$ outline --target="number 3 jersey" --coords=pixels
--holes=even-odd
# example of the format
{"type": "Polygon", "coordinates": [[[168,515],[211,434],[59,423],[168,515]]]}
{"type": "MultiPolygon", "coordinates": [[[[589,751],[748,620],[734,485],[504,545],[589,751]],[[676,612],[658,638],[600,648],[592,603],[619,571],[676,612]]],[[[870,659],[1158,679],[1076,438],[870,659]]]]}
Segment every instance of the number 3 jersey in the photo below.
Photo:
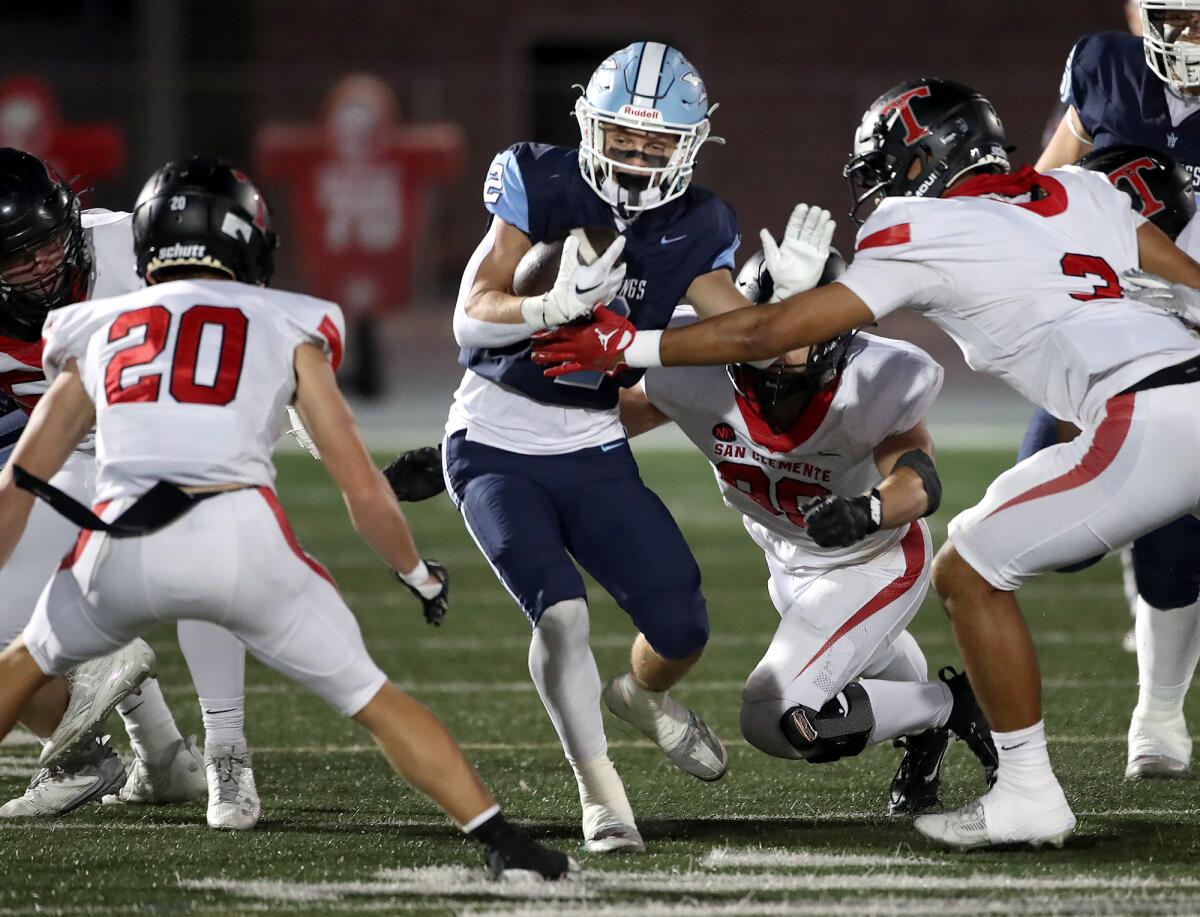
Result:
{"type": "MultiPolygon", "coordinates": [[[[904,342],[859,333],[848,348],[846,365],[835,387],[819,393],[793,427],[781,434],[772,431],[750,400],[735,389],[724,367],[677,367],[648,369],[642,384],[649,401],[679,427],[712,464],[725,504],[743,514],[744,524],[755,542],[786,567],[832,567],[864,561],[897,544],[907,527],[881,530],[846,548],[820,548],[806,533],[801,509],[814,498],[829,493],[851,498],[866,493],[883,479],[874,461],[874,449],[889,436],[910,430],[920,422],[941,389],[942,367],[922,350],[904,342]]],[[[680,313],[672,325],[690,321],[680,313]]]]}
{"type": "Polygon", "coordinates": [[[1027,167],[1012,175],[984,175],[971,178],[942,198],[886,198],[859,231],[854,262],[837,281],[858,295],[877,318],[905,306],[923,314],[954,338],[972,369],[998,376],[1033,403],[1084,428],[1094,424],[1108,399],[1157,370],[1200,356],[1200,343],[1179,320],[1160,310],[1124,298],[1119,274],[1139,264],[1137,231],[1144,220],[1102,174],[1065,166],[1040,175],[1027,167]]]}
{"type": "Polygon", "coordinates": [[[51,312],[44,329],[44,367],[50,381],[74,358],[96,410],[97,501],[141,494],[161,479],[188,486],[234,482],[270,486],[273,482],[272,448],[282,429],[284,410],[295,394],[295,348],[306,342],[321,347],[336,369],[341,357],[344,326],[338,305],[298,294],[223,280],[180,281],[155,285],[127,295],[77,304],[51,312]]]}

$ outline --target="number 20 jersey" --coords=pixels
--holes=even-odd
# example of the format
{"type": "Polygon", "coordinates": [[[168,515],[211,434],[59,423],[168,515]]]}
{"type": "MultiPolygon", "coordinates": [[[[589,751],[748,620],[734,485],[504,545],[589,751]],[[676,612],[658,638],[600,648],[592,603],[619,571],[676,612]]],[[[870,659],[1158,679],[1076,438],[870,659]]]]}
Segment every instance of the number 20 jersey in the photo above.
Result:
{"type": "Polygon", "coordinates": [[[954,338],[972,369],[997,376],[1035,404],[1086,429],[1098,421],[1107,400],[1157,370],[1200,356],[1200,343],[1174,316],[1124,297],[1119,274],[1139,265],[1137,231],[1144,220],[1104,175],[1068,166],[1040,175],[1027,167],[1012,175],[986,175],[970,178],[944,198],[886,197],[859,231],[854,262],[837,281],[856,293],[878,319],[903,306],[923,314],[954,338]]]}
{"type": "Polygon", "coordinates": [[[298,294],[223,280],[183,280],[155,285],[127,295],[77,304],[51,312],[45,327],[44,367],[51,382],[71,358],[76,360],[83,383],[96,408],[97,501],[141,494],[162,479],[184,486],[230,483],[271,486],[275,473],[270,454],[282,428],[285,407],[295,395],[294,354],[304,342],[320,347],[336,369],[341,357],[344,326],[340,308],[333,303],[298,294]]]}
{"type": "MultiPolygon", "coordinates": [[[[923,351],[905,342],[860,333],[848,348],[846,365],[835,388],[817,396],[791,430],[778,434],[771,430],[749,400],[736,391],[723,367],[677,367],[648,369],[642,384],[649,401],[675,423],[712,464],[725,504],[743,514],[745,527],[754,541],[784,566],[825,568],[864,561],[897,544],[907,528],[883,529],[846,548],[821,548],[806,534],[801,509],[814,498],[829,493],[852,498],[866,493],[883,479],[874,461],[874,449],[887,437],[910,430],[920,422],[941,389],[943,368],[923,351]]],[[[690,321],[679,312],[673,326],[690,321]]]]}

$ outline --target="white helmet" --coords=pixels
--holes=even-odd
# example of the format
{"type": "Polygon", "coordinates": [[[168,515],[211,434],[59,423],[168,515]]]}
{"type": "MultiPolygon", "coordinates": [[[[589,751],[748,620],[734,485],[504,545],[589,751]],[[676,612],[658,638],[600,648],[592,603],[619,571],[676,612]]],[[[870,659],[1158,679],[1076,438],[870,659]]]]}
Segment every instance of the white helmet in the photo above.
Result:
{"type": "Polygon", "coordinates": [[[626,215],[657,207],[682,195],[690,182],[698,149],[711,138],[708,116],[717,106],[709,106],[706,89],[698,73],[679,50],[659,42],[635,42],[606,59],[592,76],[583,94],[576,101],[575,112],[581,132],[579,164],[583,178],[603,200],[626,215]],[[674,152],[663,166],[631,166],[605,154],[604,124],[673,136],[676,142],[674,152]]]}
{"type": "Polygon", "coordinates": [[[1177,88],[1189,88],[1200,87],[1200,0],[1137,0],[1142,24],[1145,57],[1149,68],[1163,81],[1177,88]],[[1184,31],[1188,33],[1185,39],[1179,40],[1184,31]]]}

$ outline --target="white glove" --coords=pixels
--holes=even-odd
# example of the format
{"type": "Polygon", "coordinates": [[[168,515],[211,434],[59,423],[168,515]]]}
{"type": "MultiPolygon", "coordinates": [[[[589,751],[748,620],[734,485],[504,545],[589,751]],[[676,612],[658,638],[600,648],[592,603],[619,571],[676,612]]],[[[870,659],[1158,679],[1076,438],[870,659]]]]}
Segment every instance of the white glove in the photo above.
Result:
{"type": "Polygon", "coordinates": [[[292,436],[300,446],[306,450],[314,459],[321,461],[320,453],[307,430],[294,406],[289,404],[287,410],[292,429],[287,431],[288,435],[292,436]]]}
{"type": "Polygon", "coordinates": [[[1127,298],[1158,308],[1173,314],[1193,325],[1200,324],[1200,291],[1184,284],[1173,283],[1148,272],[1135,269],[1124,272],[1121,277],[1127,298]]]}
{"type": "Polygon", "coordinates": [[[579,239],[569,235],[563,244],[557,278],[551,290],[544,294],[524,299],[520,306],[525,323],[536,330],[562,325],[590,314],[595,306],[608,304],[616,297],[625,279],[627,265],[623,264],[613,267],[623,252],[625,237],[620,235],[592,265],[583,265],[578,260],[579,239]]]}
{"type": "Polygon", "coordinates": [[[823,273],[836,223],[828,211],[805,204],[798,204],[790,215],[781,246],[777,244],[768,230],[762,228],[760,235],[766,267],[774,283],[774,293],[771,301],[775,302],[814,288],[823,273]]]}

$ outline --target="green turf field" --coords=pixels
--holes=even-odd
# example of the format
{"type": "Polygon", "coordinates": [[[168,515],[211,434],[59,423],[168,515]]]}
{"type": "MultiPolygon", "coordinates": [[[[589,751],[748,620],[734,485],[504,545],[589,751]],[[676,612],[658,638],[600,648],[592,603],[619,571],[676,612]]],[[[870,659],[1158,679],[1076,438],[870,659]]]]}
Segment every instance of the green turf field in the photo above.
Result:
{"type": "MultiPolygon", "coordinates": [[[[822,767],[770,759],[742,743],[737,727],[740,683],[759,658],[778,619],[766,597],[763,559],[718,498],[707,465],[694,453],[644,453],[644,475],[675,512],[701,563],[714,631],[708,653],[677,694],[705,717],[731,747],[729,775],[711,786],[675,772],[656,749],[609,721],[610,745],[651,852],[643,856],[606,859],[581,855],[575,786],[526,671],[527,623],[494,579],[444,497],[410,509],[422,550],[448,564],[454,577],[451,616],[440,631],[426,627],[415,604],[352,533],[336,493],[316,464],[298,455],[280,459],[280,491],[303,544],[330,567],[360,619],[376,660],[445,719],[504,804],[540,838],[573,851],[585,869],[578,881],[550,886],[503,886],[485,883],[477,851],[428,803],[396,783],[364,732],[252,660],[248,668],[248,727],[265,814],[256,832],[234,836],[208,830],[200,806],[117,810],[93,805],[58,821],[0,825],[0,914],[108,914],[134,911],[223,913],[379,912],[545,914],[819,914],[1200,913],[1200,809],[1193,781],[1128,784],[1122,780],[1127,722],[1136,694],[1136,665],[1118,646],[1128,622],[1115,559],[1077,576],[1049,576],[1026,590],[1025,607],[1041,651],[1052,757],[1080,823],[1065,851],[950,854],[915,835],[908,821],[882,815],[898,752],[886,746],[853,759],[822,767]]],[[[939,456],[947,496],[932,529],[939,545],[949,516],[977,498],[1008,454],[957,452],[939,456]]],[[[632,628],[606,595],[591,594],[593,644],[604,676],[622,671],[632,628]]],[[[186,733],[198,731],[199,713],[171,632],[150,636],[160,653],[160,679],[186,733]]],[[[930,600],[912,625],[934,668],[958,660],[940,609],[930,600]]],[[[947,758],[943,800],[952,806],[970,801],[983,785],[967,749],[955,745],[947,758]]],[[[22,792],[36,756],[28,743],[0,747],[0,794],[22,792]]]]}

